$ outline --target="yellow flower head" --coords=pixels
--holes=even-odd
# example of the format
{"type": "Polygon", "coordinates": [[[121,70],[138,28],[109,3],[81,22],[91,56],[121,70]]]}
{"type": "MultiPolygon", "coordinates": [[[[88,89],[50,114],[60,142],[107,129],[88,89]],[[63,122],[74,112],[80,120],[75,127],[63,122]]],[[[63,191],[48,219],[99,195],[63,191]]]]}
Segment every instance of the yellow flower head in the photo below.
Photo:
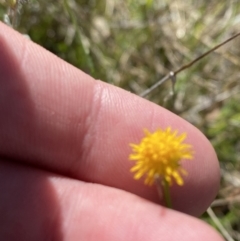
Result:
{"type": "Polygon", "coordinates": [[[133,154],[129,155],[129,159],[134,161],[137,163],[131,168],[131,172],[135,172],[134,179],[140,179],[144,175],[146,175],[145,184],[153,185],[154,180],[155,176],[158,176],[165,180],[168,184],[172,185],[172,179],[174,179],[178,185],[183,185],[183,180],[180,174],[181,173],[186,175],[186,171],[180,166],[180,161],[183,159],[193,159],[193,153],[192,146],[187,144],[182,143],[186,137],[186,133],[177,136],[177,131],[172,131],[170,127],[165,130],[158,129],[156,132],[152,133],[144,129],[146,136],[141,140],[140,144],[130,144],[133,150],[133,154]]]}

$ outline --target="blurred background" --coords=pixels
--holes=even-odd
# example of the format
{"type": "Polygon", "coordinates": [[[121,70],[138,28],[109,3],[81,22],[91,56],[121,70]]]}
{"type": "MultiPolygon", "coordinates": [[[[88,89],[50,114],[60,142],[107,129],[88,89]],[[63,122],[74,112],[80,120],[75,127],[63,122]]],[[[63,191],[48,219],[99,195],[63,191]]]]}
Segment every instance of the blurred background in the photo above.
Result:
{"type": "MultiPolygon", "coordinates": [[[[240,32],[240,2],[236,0],[195,0],[127,0],[123,1],[111,0],[64,0],[60,1],[12,0],[0,0],[0,13],[1,19],[16,29],[61,58],[97,78],[130,91],[139,95],[152,86],[171,71],[175,71],[210,49],[234,35],[240,32]]],[[[226,240],[240,240],[240,73],[240,37],[237,37],[188,68],[177,74],[173,92],[173,82],[168,80],[145,96],[149,100],[167,108],[193,124],[205,134],[215,148],[220,162],[222,178],[219,194],[208,211],[201,218],[220,231],[225,233],[226,240]]]]}

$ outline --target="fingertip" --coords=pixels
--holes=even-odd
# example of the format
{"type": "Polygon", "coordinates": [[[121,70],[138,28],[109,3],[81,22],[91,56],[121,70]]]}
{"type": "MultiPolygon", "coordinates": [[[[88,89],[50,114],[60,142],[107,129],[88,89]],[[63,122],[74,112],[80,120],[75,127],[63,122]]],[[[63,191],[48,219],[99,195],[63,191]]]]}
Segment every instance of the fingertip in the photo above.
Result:
{"type": "Polygon", "coordinates": [[[179,187],[174,187],[172,192],[172,196],[175,208],[189,214],[196,216],[200,216],[210,205],[216,196],[218,192],[220,183],[220,173],[219,162],[216,153],[208,139],[196,128],[193,125],[189,133],[188,141],[193,145],[195,153],[194,155],[194,159],[190,161],[184,161],[183,164],[184,168],[187,170],[188,174],[185,178],[185,182],[183,188],[179,187]]]}
{"type": "Polygon", "coordinates": [[[178,132],[178,134],[186,133],[187,137],[184,142],[191,145],[194,151],[194,156],[193,160],[182,160],[182,167],[187,170],[188,174],[184,179],[184,186],[173,185],[171,192],[174,206],[174,209],[185,212],[194,216],[198,216],[204,212],[214,199],[218,191],[220,180],[220,173],[218,160],[215,152],[211,144],[202,132],[182,118],[159,106],[121,89],[99,82],[100,88],[109,90],[104,93],[107,93],[108,97],[105,98],[113,101],[105,101],[102,108],[105,116],[111,116],[110,120],[118,118],[118,129],[115,129],[116,125],[107,123],[101,120],[99,120],[106,129],[113,125],[111,140],[111,145],[106,146],[117,148],[112,151],[116,161],[113,164],[112,159],[105,159],[106,165],[109,160],[108,168],[109,176],[105,175],[106,184],[112,182],[113,185],[134,193],[140,196],[156,202],[163,202],[158,198],[156,187],[150,188],[143,183],[144,178],[137,181],[133,179],[133,175],[129,171],[134,164],[128,160],[131,149],[127,143],[139,143],[144,135],[144,128],[152,132],[160,128],[165,129],[169,127],[178,132]],[[117,113],[114,105],[117,101],[117,113]],[[114,139],[119,141],[114,145],[114,139]],[[116,178],[118,172],[118,181],[116,178]]]}

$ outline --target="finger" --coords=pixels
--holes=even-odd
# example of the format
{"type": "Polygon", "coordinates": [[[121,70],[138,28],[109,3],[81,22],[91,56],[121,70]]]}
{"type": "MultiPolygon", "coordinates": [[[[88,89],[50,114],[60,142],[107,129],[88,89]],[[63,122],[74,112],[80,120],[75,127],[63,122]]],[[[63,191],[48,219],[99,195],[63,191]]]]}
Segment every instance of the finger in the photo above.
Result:
{"type": "Polygon", "coordinates": [[[196,129],[185,121],[164,109],[118,88],[94,80],[82,72],[60,60],[56,57],[4,26],[0,24],[0,44],[1,48],[0,65],[1,86],[0,101],[1,118],[0,123],[0,152],[3,156],[82,180],[90,182],[94,182],[123,189],[154,201],[158,201],[156,189],[144,186],[141,182],[134,181],[129,170],[132,164],[127,158],[130,153],[129,142],[138,142],[143,135],[142,128],[153,130],[169,126],[182,132],[188,132],[187,142],[193,145],[195,153],[195,160],[183,163],[189,174],[182,188],[174,187],[172,194],[175,208],[196,215],[204,211],[216,194],[219,181],[219,171],[217,159],[214,151],[204,136],[196,129]]]}
{"type": "Polygon", "coordinates": [[[192,217],[162,207],[154,204],[129,193],[97,184],[87,184],[83,182],[61,177],[45,172],[34,169],[7,163],[1,162],[0,183],[0,235],[2,240],[15,241],[33,241],[48,240],[69,241],[80,240],[93,241],[97,240],[106,241],[140,241],[147,240],[151,241],[164,240],[198,241],[207,240],[222,241],[219,235],[204,223],[192,217]]]}

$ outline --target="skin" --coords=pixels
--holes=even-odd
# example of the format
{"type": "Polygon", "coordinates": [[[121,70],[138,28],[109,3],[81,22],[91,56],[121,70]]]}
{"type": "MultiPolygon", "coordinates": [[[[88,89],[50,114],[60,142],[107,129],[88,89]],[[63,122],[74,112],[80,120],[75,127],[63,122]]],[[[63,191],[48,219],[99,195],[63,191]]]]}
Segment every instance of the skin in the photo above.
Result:
{"type": "Polygon", "coordinates": [[[16,241],[42,241],[46,240],[69,241],[81,240],[92,241],[96,240],[107,241],[179,240],[184,241],[197,240],[223,240],[213,229],[195,217],[204,212],[216,195],[219,183],[219,169],[217,157],[211,145],[201,132],[181,118],[166,110],[150,102],[121,89],[94,79],[28,40],[13,30],[0,23],[0,80],[1,84],[0,99],[0,215],[0,234],[1,240],[16,241]],[[194,160],[183,162],[183,167],[189,172],[183,187],[173,185],[171,189],[174,211],[162,206],[162,198],[157,195],[156,187],[144,186],[143,180],[135,181],[129,170],[134,164],[127,159],[131,151],[128,143],[138,143],[143,136],[143,127],[153,131],[160,127],[164,128],[169,127],[188,134],[186,143],[192,144],[195,152],[194,160]]]}

